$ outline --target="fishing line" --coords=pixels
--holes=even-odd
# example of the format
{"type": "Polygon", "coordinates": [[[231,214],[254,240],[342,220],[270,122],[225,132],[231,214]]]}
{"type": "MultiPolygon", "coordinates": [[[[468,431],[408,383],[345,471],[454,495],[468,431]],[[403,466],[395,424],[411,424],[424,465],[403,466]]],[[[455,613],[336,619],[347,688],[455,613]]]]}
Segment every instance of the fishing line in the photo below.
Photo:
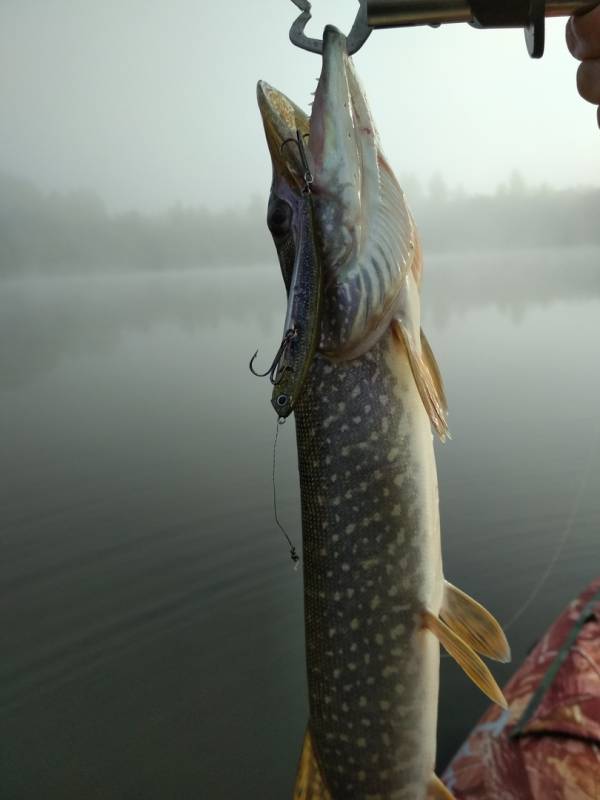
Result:
{"type": "MultiPolygon", "coordinates": [[[[505,633],[514,625],[529,608],[548,580],[572,532],[575,520],[579,512],[582,500],[588,487],[590,472],[600,433],[600,426],[597,425],[594,434],[591,438],[586,465],[580,480],[571,508],[561,535],[546,569],[524,602],[507,622],[501,624],[505,633]]],[[[445,653],[441,653],[441,658],[450,657],[445,653]]]]}
{"type": "Polygon", "coordinates": [[[272,471],[273,499],[273,506],[275,522],[287,541],[290,549],[290,556],[291,560],[294,565],[294,570],[297,569],[299,560],[300,560],[295,547],[287,532],[280,521],[278,516],[277,505],[276,474],[276,451],[278,439],[279,428],[286,420],[279,417],[276,422],[273,450],[272,471]]]}
{"type": "Polygon", "coordinates": [[[560,556],[573,529],[575,520],[579,512],[582,500],[589,483],[589,478],[593,457],[596,450],[600,429],[597,424],[594,434],[590,440],[586,466],[583,473],[561,536],[555,548],[554,552],[546,569],[523,604],[503,626],[504,632],[508,631],[530,606],[546,583],[552,572],[560,556]]]}

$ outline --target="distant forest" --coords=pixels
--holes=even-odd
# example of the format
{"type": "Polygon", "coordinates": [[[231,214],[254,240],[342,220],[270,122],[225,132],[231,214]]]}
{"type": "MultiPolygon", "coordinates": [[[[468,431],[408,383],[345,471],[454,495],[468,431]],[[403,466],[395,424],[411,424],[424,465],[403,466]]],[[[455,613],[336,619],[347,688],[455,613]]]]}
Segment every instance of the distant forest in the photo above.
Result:
{"type": "MultiPolygon", "coordinates": [[[[32,272],[56,273],[127,269],[164,270],[169,268],[264,264],[274,258],[273,246],[265,224],[266,198],[252,200],[245,209],[214,211],[204,207],[192,208],[177,206],[162,214],[152,215],[137,212],[109,213],[100,199],[90,191],[65,194],[43,193],[32,184],[0,173],[0,275],[17,275],[32,272]]],[[[564,190],[528,187],[517,172],[492,195],[468,195],[460,191],[449,191],[440,176],[435,176],[425,190],[412,176],[402,182],[414,212],[426,251],[440,252],[600,244],[600,188],[564,190]]]]}

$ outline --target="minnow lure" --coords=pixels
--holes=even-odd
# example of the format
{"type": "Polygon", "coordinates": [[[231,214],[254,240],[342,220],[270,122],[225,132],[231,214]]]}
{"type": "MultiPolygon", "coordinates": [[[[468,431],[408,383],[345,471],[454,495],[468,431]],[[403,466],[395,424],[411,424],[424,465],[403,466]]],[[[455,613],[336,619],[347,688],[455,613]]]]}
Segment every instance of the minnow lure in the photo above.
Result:
{"type": "MultiPolygon", "coordinates": [[[[273,209],[268,218],[269,227],[275,239],[279,244],[278,250],[286,283],[288,302],[282,342],[269,371],[258,376],[263,377],[270,375],[274,386],[271,402],[280,420],[287,419],[297,403],[319,343],[323,290],[323,276],[322,263],[315,239],[314,212],[311,185],[313,180],[306,153],[302,134],[298,129],[295,139],[288,139],[281,144],[282,149],[291,142],[296,143],[304,172],[302,176],[303,184],[292,226],[292,216],[280,207],[273,209]],[[294,252],[293,264],[290,275],[287,255],[294,252]]],[[[253,363],[256,353],[250,363],[250,368],[254,374],[253,363]]]]}

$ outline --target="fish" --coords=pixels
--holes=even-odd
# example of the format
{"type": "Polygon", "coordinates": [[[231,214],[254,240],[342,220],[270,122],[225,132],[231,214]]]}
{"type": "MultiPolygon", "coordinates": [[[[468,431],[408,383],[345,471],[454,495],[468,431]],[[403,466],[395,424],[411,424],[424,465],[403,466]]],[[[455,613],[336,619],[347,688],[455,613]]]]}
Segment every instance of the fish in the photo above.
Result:
{"type": "Polygon", "coordinates": [[[511,651],[500,625],[482,605],[444,579],[441,550],[438,487],[432,430],[443,440],[448,436],[447,403],[441,374],[420,322],[421,248],[416,226],[402,190],[382,150],[375,124],[341,31],[328,25],[323,34],[322,66],[310,117],[294,102],[264,81],[258,81],[257,97],[272,164],[272,179],[267,215],[290,305],[294,302],[293,277],[303,270],[306,291],[312,282],[321,295],[318,312],[305,315],[318,322],[318,345],[299,360],[303,375],[293,400],[301,502],[305,639],[309,716],[293,793],[295,800],[420,800],[453,796],[434,773],[438,698],[440,643],[493,702],[507,706],[499,687],[480,655],[507,662],[511,651]],[[319,269],[299,268],[298,250],[319,254],[319,269]],[[306,244],[307,162],[310,171],[311,247],[306,244]],[[307,142],[305,156],[293,140],[307,142]]]}

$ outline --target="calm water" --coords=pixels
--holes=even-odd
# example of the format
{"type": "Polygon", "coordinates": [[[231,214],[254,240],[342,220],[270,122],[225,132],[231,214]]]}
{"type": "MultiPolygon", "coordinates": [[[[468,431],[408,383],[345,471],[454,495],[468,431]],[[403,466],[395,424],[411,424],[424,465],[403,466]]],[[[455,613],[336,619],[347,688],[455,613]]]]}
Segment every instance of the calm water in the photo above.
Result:
{"type": "MultiPolygon", "coordinates": [[[[0,296],[1,560],[0,796],[12,800],[215,798],[277,800],[289,798],[307,714],[304,677],[301,575],[294,572],[273,521],[271,467],[274,422],[267,386],[247,373],[248,356],[259,346],[259,364],[266,363],[278,344],[283,320],[283,291],[274,265],[267,269],[3,282],[0,296]]],[[[446,575],[506,621],[517,613],[555,556],[551,577],[509,631],[516,665],[565,603],[598,573],[600,516],[600,440],[597,409],[600,392],[600,250],[430,258],[426,277],[424,326],[444,372],[451,408],[452,442],[437,448],[446,575]]],[[[440,763],[447,761],[487,703],[449,659],[443,660],[439,741],[440,763]]],[[[293,422],[281,429],[278,453],[279,511],[296,542],[300,543],[293,422]]],[[[493,669],[502,683],[511,673],[510,667],[493,669]]]]}

